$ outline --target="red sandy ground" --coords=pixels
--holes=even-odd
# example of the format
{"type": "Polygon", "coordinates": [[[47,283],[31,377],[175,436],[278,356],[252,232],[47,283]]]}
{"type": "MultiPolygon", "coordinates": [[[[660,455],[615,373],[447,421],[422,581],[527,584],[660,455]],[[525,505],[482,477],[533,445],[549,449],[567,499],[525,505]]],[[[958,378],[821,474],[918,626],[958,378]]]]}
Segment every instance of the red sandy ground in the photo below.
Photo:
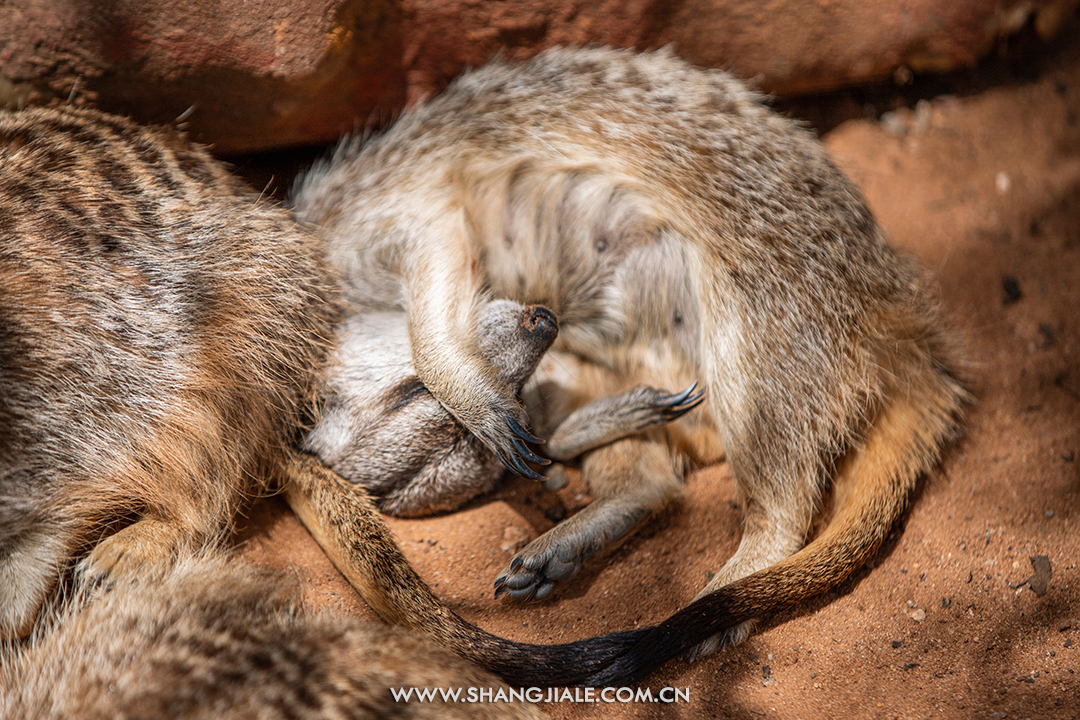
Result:
{"type": "MultiPolygon", "coordinates": [[[[692,663],[677,658],[643,683],[655,691],[667,686],[689,689],[690,701],[672,705],[547,703],[542,708],[557,718],[1076,718],[1080,711],[1080,376],[1080,49],[1065,41],[1025,75],[942,96],[879,119],[848,119],[823,136],[831,155],[859,184],[896,246],[917,256],[938,278],[945,315],[967,345],[974,404],[965,437],[923,483],[906,517],[874,560],[838,589],[782,617],[770,619],[744,646],[692,663]],[[1032,573],[1033,555],[1048,555],[1054,574],[1042,597],[1022,584],[1032,573]]],[[[438,595],[468,619],[499,635],[530,642],[562,641],[656,622],[686,603],[733,551],[739,539],[740,513],[730,472],[723,463],[692,475],[682,501],[601,562],[593,562],[545,603],[523,605],[492,599],[492,581],[519,546],[588,502],[579,485],[551,494],[526,481],[508,481],[503,490],[458,513],[424,520],[388,521],[409,558],[438,595]]],[[[254,560],[292,566],[307,581],[311,605],[374,618],[282,503],[272,499],[252,509],[244,553],[254,560]]]]}

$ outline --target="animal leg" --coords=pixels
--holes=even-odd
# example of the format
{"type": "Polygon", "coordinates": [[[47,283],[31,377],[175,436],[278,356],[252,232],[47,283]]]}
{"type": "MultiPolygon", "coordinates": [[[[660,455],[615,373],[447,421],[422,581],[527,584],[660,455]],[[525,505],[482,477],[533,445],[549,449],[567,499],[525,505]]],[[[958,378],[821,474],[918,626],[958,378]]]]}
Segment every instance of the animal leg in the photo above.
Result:
{"type": "Polygon", "coordinates": [[[704,391],[695,392],[697,383],[680,393],[670,394],[665,391],[646,386],[640,386],[619,395],[602,398],[573,412],[558,426],[545,445],[545,453],[553,460],[566,462],[586,452],[645,429],[650,426],[671,422],[700,404],[704,398],[704,391]]]}
{"type": "Polygon", "coordinates": [[[197,534],[179,522],[167,521],[149,517],[144,517],[99,542],[81,564],[81,570],[93,579],[128,577],[140,572],[169,569],[181,549],[196,550],[197,534]]]}
{"type": "MultiPolygon", "coordinates": [[[[797,513],[774,511],[752,499],[747,501],[742,539],[735,553],[696,596],[695,600],[707,595],[713,591],[781,561],[795,553],[803,546],[812,508],[808,507],[797,513]]],[[[738,644],[745,640],[754,628],[755,620],[749,620],[709,637],[692,651],[692,657],[709,655],[722,648],[738,644]]]]}
{"type": "Polygon", "coordinates": [[[564,582],[576,575],[583,561],[629,536],[648,516],[671,500],[678,492],[682,479],[681,462],[664,443],[640,435],[619,440],[590,452],[583,461],[582,471],[591,490],[598,497],[590,506],[553,528],[519,552],[495,581],[496,595],[506,594],[517,599],[542,599],[549,595],[557,582],[564,582]]]}
{"type": "Polygon", "coordinates": [[[410,340],[415,371],[424,385],[449,412],[492,451],[507,468],[522,476],[538,480],[541,476],[526,465],[525,461],[543,464],[545,460],[526,447],[525,442],[541,442],[526,430],[527,417],[514,389],[510,387],[479,347],[478,322],[482,291],[477,258],[470,255],[467,231],[461,213],[448,212],[430,232],[443,235],[445,252],[432,255],[420,253],[409,267],[406,290],[410,340]]]}

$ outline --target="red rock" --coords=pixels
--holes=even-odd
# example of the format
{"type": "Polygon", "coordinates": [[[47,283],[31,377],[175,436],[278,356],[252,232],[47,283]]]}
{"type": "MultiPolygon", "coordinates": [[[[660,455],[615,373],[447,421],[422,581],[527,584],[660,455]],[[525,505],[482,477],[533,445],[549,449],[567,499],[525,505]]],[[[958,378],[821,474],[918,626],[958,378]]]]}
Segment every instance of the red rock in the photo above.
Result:
{"type": "Polygon", "coordinates": [[[134,0],[71,2],[67,0],[20,0],[0,6],[0,73],[17,84],[32,84],[46,93],[97,103],[100,107],[152,122],[171,122],[182,115],[195,137],[215,144],[219,152],[228,153],[327,141],[366,122],[374,110],[399,108],[405,101],[405,82],[401,63],[401,15],[393,0],[249,0],[243,4],[196,0],[180,3],[134,0]]]}
{"type": "Polygon", "coordinates": [[[683,0],[671,3],[654,0],[545,0],[256,0],[231,4],[208,0],[162,3],[151,0],[10,0],[0,6],[0,100],[23,102],[32,93],[69,97],[153,122],[170,122],[182,115],[195,136],[229,153],[328,141],[360,125],[379,124],[405,104],[438,92],[453,76],[498,54],[520,60],[553,45],[601,44],[646,49],[668,44],[697,64],[727,68],[777,94],[811,91],[887,78],[898,70],[937,71],[972,64],[1000,39],[1032,20],[1040,35],[1050,36],[1080,0],[908,0],[904,3],[871,3],[864,0],[683,0]]]}

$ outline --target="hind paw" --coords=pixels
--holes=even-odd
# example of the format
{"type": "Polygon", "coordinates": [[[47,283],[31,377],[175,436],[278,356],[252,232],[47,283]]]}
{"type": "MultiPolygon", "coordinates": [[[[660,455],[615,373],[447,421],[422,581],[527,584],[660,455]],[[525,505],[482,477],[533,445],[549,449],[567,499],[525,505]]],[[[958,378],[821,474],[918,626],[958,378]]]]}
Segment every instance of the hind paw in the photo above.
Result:
{"type": "Polygon", "coordinates": [[[151,519],[142,519],[102,540],[81,563],[80,570],[86,578],[95,583],[131,578],[149,572],[159,572],[171,566],[181,545],[189,539],[189,535],[173,524],[151,519]]]}
{"type": "Polygon", "coordinates": [[[754,625],[754,621],[747,621],[734,627],[713,635],[690,650],[689,659],[691,663],[699,657],[707,657],[722,649],[728,648],[744,642],[752,632],[754,625]]]}
{"type": "Polygon", "coordinates": [[[506,595],[518,600],[540,600],[549,596],[557,583],[568,581],[577,574],[586,555],[586,548],[571,538],[548,537],[554,534],[549,532],[536,540],[516,555],[508,566],[495,580],[495,597],[506,595]]]}

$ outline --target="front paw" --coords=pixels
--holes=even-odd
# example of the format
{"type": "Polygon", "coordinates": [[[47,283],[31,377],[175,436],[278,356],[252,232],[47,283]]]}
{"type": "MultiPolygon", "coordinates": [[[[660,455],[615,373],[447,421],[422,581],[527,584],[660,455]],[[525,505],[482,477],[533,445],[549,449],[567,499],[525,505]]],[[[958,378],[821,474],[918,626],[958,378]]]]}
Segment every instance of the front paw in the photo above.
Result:
{"type": "Polygon", "coordinates": [[[541,444],[545,441],[531,434],[513,414],[505,414],[503,420],[508,431],[496,437],[484,437],[480,438],[489,448],[506,468],[523,477],[535,480],[543,479],[544,476],[527,466],[525,462],[541,465],[549,464],[550,460],[539,455],[524,443],[541,444]]]}
{"type": "Polygon", "coordinates": [[[629,411],[633,416],[638,430],[653,425],[668,423],[682,416],[702,403],[705,395],[705,390],[696,391],[698,382],[694,383],[680,393],[669,394],[665,391],[653,387],[643,386],[631,391],[637,402],[630,405],[629,411]]]}

